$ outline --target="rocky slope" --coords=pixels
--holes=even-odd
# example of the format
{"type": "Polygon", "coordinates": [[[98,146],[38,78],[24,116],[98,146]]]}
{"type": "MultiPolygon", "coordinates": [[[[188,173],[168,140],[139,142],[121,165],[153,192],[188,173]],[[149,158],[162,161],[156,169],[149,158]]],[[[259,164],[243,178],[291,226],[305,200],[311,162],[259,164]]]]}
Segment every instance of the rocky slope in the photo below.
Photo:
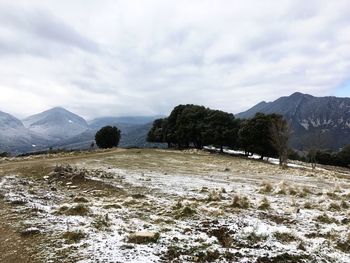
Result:
{"type": "Polygon", "coordinates": [[[276,113],[282,114],[290,123],[292,129],[291,146],[300,150],[306,150],[311,147],[337,150],[345,145],[350,143],[350,98],[326,97],[315,97],[307,94],[295,93],[287,97],[282,97],[272,102],[262,102],[244,112],[237,114],[236,117],[241,118],[251,118],[258,112],[269,114],[276,113]]]}

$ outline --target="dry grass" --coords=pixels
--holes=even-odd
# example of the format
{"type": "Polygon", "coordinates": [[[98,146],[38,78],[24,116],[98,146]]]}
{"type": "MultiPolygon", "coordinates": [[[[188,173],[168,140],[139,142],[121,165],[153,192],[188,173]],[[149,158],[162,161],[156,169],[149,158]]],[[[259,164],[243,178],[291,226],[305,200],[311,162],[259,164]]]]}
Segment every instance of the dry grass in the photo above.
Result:
{"type": "Polygon", "coordinates": [[[345,238],[341,239],[338,240],[336,246],[337,248],[343,252],[348,253],[350,252],[350,232],[348,232],[345,236],[345,238]]]}
{"type": "Polygon", "coordinates": [[[274,235],[275,238],[279,241],[283,243],[289,243],[297,241],[299,239],[296,236],[290,233],[286,232],[275,232],[274,235]]]}
{"type": "Polygon", "coordinates": [[[270,182],[264,181],[261,186],[259,192],[260,193],[271,193],[273,189],[272,184],[270,182]]]}
{"type": "Polygon", "coordinates": [[[193,215],[197,214],[197,211],[193,208],[187,205],[182,208],[181,208],[177,211],[176,212],[175,218],[180,219],[178,218],[190,217],[195,216],[193,215]]]}
{"type": "Polygon", "coordinates": [[[328,210],[333,211],[339,211],[341,210],[341,206],[337,203],[335,202],[333,202],[329,204],[328,209],[328,210]]]}
{"type": "Polygon", "coordinates": [[[92,224],[96,229],[101,230],[108,230],[111,225],[111,222],[109,218],[108,214],[103,215],[99,215],[93,222],[92,224]]]}
{"type": "Polygon", "coordinates": [[[59,209],[58,213],[61,214],[76,216],[85,216],[89,214],[90,212],[90,210],[86,205],[80,204],[70,207],[64,206],[59,209]]]}
{"type": "Polygon", "coordinates": [[[88,203],[89,202],[87,198],[83,197],[75,197],[73,200],[73,202],[80,203],[88,203]]]}
{"type": "Polygon", "coordinates": [[[317,221],[322,223],[327,224],[337,223],[337,220],[336,219],[329,216],[325,213],[324,214],[317,216],[316,219],[317,221]]]}
{"type": "Polygon", "coordinates": [[[260,203],[258,207],[258,209],[262,210],[266,210],[270,209],[270,203],[266,197],[263,197],[263,198],[260,203]]]}
{"type": "Polygon", "coordinates": [[[248,209],[250,206],[251,205],[249,200],[248,197],[244,196],[234,195],[231,206],[235,208],[244,209],[248,209]]]}
{"type": "Polygon", "coordinates": [[[62,237],[67,241],[65,242],[70,244],[79,242],[79,241],[86,237],[86,236],[87,235],[80,230],[78,231],[68,231],[64,233],[63,233],[62,237]]]}

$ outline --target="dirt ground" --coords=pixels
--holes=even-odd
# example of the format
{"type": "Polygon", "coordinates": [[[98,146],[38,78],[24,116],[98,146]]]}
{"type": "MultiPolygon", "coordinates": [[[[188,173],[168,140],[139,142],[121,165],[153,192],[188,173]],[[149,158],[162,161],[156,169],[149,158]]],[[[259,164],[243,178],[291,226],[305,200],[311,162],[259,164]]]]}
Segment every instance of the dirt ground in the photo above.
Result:
{"type": "Polygon", "coordinates": [[[118,149],[103,151],[0,159],[0,262],[350,262],[350,170],[322,166],[313,171],[307,164],[300,164],[284,170],[275,165],[262,161],[192,150],[180,151],[149,149],[118,149]]]}

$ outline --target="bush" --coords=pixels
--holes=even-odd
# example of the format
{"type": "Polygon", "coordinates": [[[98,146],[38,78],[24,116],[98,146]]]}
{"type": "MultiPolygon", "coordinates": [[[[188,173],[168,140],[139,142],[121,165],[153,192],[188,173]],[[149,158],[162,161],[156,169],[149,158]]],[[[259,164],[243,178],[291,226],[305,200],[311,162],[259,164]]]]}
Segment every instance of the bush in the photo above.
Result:
{"type": "Polygon", "coordinates": [[[8,157],[11,155],[7,152],[0,152],[0,157],[8,157]]]}
{"type": "Polygon", "coordinates": [[[117,127],[113,126],[105,126],[98,131],[95,136],[95,140],[98,147],[106,149],[107,148],[111,148],[116,147],[118,146],[121,135],[121,133],[119,129],[117,127]]]}

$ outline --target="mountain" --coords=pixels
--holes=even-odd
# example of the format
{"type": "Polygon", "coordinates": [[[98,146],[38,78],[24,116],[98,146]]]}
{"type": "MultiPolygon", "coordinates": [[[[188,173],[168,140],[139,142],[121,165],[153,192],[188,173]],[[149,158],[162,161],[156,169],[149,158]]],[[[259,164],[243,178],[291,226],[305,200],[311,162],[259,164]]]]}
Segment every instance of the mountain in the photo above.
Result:
{"type": "Polygon", "coordinates": [[[52,141],[57,141],[69,138],[79,134],[83,132],[89,128],[87,122],[81,117],[63,108],[59,107],[56,107],[38,114],[33,115],[23,120],[23,125],[31,131],[36,133],[43,137],[52,141]]]}
{"type": "Polygon", "coordinates": [[[325,149],[337,150],[347,144],[350,144],[350,98],[326,97],[315,97],[310,95],[297,92],[289,96],[280,98],[272,102],[262,102],[244,112],[237,114],[236,117],[241,118],[252,118],[258,111],[266,114],[275,113],[281,114],[289,121],[292,131],[290,143],[292,147],[301,150],[307,150],[307,148],[314,147],[325,149]]]}
{"type": "Polygon", "coordinates": [[[18,119],[11,115],[7,113],[0,111],[0,152],[16,152],[31,151],[44,146],[47,142],[38,135],[32,132],[24,126],[22,122],[18,119]]]}
{"type": "Polygon", "coordinates": [[[135,125],[139,125],[146,124],[152,122],[156,119],[164,117],[165,116],[156,115],[154,116],[132,116],[112,117],[106,117],[98,118],[94,119],[89,122],[89,126],[92,128],[98,128],[98,129],[104,126],[111,125],[115,125],[123,123],[124,124],[135,125]]]}
{"type": "MultiPolygon", "coordinates": [[[[156,146],[162,149],[166,144],[152,143],[147,142],[147,134],[152,126],[152,122],[145,124],[124,124],[126,123],[115,124],[121,131],[121,138],[119,144],[120,147],[124,147],[126,148],[130,147],[134,147],[145,148],[143,147],[151,148],[156,146]]],[[[78,149],[89,149],[91,144],[94,140],[95,135],[98,129],[94,129],[90,128],[82,133],[71,138],[62,141],[52,146],[55,148],[78,149]]]]}
{"type": "Polygon", "coordinates": [[[107,117],[95,119],[90,122],[89,129],[77,135],[67,139],[59,142],[52,146],[70,149],[88,149],[93,141],[96,133],[99,129],[107,125],[114,126],[118,127],[121,131],[121,139],[119,143],[119,147],[163,147],[163,145],[161,144],[148,143],[146,139],[148,131],[151,129],[153,121],[161,116],[132,116],[128,117],[107,117]]]}
{"type": "Polygon", "coordinates": [[[159,144],[148,143],[146,140],[147,134],[151,127],[153,120],[162,116],[136,116],[114,117],[107,117],[95,119],[90,121],[90,125],[81,117],[61,107],[57,107],[28,117],[21,121],[8,113],[0,112],[0,152],[10,152],[13,154],[44,150],[50,147],[56,148],[77,149],[85,149],[89,148],[94,139],[96,132],[104,126],[109,125],[117,126],[121,131],[121,140],[118,146],[125,147],[146,147],[163,146],[159,144]]]}

